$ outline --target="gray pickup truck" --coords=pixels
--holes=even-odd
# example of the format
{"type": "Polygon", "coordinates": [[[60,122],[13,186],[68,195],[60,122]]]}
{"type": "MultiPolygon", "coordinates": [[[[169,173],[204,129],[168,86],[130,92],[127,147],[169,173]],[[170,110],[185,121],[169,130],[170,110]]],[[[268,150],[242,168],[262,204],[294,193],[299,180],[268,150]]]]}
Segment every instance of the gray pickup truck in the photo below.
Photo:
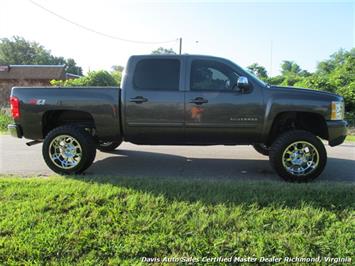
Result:
{"type": "Polygon", "coordinates": [[[299,182],[312,180],[324,170],[327,158],[326,151],[321,139],[327,140],[330,146],[339,145],[345,140],[347,130],[344,118],[344,103],[343,98],[335,94],[312,90],[270,86],[232,62],[222,58],[194,55],[146,55],[130,57],[124,73],[121,88],[109,87],[13,87],[10,99],[12,113],[15,123],[7,126],[14,137],[31,139],[30,145],[43,142],[43,157],[50,169],[61,174],[79,174],[86,170],[94,161],[96,150],[111,151],[118,147],[123,140],[137,144],[158,145],[252,145],[261,154],[269,156],[271,164],[280,177],[286,180],[299,182]]]}

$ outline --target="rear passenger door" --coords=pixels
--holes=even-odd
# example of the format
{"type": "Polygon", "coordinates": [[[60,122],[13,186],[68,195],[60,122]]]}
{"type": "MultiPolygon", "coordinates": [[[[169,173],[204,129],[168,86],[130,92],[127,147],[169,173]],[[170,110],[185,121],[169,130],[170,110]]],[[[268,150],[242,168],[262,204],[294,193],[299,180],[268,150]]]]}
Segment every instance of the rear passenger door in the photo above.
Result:
{"type": "Polygon", "coordinates": [[[126,140],[139,144],[177,144],[182,142],[184,137],[184,93],[181,82],[183,73],[183,59],[176,57],[169,57],[149,56],[147,57],[135,57],[129,62],[129,66],[133,69],[129,69],[124,86],[123,95],[125,102],[124,116],[125,120],[125,132],[126,140]]]}

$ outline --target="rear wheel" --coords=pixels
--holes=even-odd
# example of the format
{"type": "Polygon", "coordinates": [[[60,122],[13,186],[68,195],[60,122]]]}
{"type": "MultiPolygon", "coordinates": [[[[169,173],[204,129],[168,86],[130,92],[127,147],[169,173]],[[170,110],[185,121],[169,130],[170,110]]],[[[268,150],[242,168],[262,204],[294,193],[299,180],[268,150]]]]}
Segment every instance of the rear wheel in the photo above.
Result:
{"type": "Polygon", "coordinates": [[[49,168],[55,172],[61,174],[79,174],[86,170],[92,163],[96,154],[96,145],[92,137],[89,133],[82,129],[71,126],[63,126],[54,129],[50,132],[48,134],[44,140],[42,149],[42,153],[45,161],[49,168]]]}
{"type": "Polygon", "coordinates": [[[316,136],[309,132],[301,130],[292,130],[285,133],[278,137],[271,147],[269,156],[271,164],[280,177],[281,177],[287,181],[296,182],[306,182],[312,180],[320,175],[326,165],[327,157],[326,151],[324,145],[316,136]]]}
{"type": "Polygon", "coordinates": [[[260,143],[256,143],[258,144],[253,144],[254,149],[259,153],[263,155],[268,156],[269,154],[269,152],[270,148],[264,144],[260,143]]]}
{"type": "Polygon", "coordinates": [[[121,141],[117,142],[113,141],[114,142],[100,142],[97,149],[98,149],[103,152],[109,152],[114,150],[123,142],[121,141]]]}

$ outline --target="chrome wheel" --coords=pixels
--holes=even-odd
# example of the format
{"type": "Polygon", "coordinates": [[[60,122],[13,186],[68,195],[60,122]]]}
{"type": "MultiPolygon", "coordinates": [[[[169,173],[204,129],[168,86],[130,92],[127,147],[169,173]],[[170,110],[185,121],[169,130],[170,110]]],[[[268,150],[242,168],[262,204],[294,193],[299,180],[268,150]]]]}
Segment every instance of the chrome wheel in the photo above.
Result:
{"type": "Polygon", "coordinates": [[[63,169],[71,169],[77,166],[80,162],[82,158],[82,148],[79,142],[73,137],[69,135],[59,135],[52,140],[49,146],[49,156],[52,162],[57,166],[63,169]]]}
{"type": "Polygon", "coordinates": [[[283,153],[282,158],[282,163],[287,172],[293,175],[298,176],[302,176],[307,175],[312,172],[316,169],[319,163],[319,154],[315,146],[308,142],[304,141],[298,141],[294,142],[287,147],[283,153]]]}

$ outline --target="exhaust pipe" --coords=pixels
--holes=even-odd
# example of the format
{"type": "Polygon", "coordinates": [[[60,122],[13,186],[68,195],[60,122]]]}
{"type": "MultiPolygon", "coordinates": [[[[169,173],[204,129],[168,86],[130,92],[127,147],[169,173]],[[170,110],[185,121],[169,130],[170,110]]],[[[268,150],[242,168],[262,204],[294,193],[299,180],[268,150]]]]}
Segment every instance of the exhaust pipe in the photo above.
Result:
{"type": "Polygon", "coordinates": [[[34,141],[27,142],[26,145],[28,146],[32,146],[43,142],[39,140],[32,140],[34,141]]]}

